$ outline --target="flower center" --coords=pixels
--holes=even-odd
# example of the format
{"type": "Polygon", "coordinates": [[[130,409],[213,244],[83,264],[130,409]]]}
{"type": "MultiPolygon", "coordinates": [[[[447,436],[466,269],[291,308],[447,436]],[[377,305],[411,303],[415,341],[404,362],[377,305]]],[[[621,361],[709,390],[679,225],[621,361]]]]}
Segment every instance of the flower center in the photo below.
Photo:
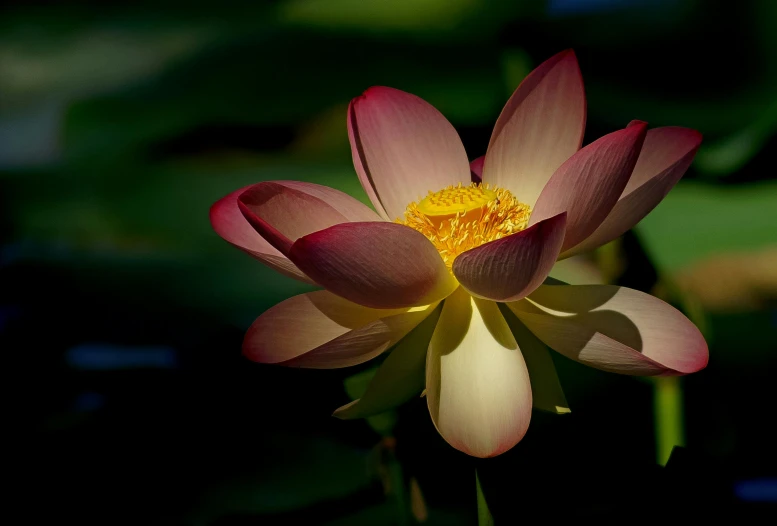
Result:
{"type": "Polygon", "coordinates": [[[436,192],[431,192],[419,202],[410,203],[405,212],[405,220],[397,219],[396,222],[410,227],[420,232],[431,241],[440,253],[446,265],[450,269],[454,260],[460,254],[483,244],[521,231],[526,228],[532,211],[531,207],[517,200],[507,189],[491,188],[486,184],[473,183],[467,186],[450,186],[436,192]]]}

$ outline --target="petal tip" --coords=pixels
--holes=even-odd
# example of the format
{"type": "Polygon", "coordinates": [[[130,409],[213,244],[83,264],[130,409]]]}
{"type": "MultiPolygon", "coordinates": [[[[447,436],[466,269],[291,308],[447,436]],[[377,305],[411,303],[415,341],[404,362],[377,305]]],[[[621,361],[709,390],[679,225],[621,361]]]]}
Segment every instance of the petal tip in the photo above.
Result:
{"type": "Polygon", "coordinates": [[[255,330],[251,326],[244,336],[241,346],[241,354],[250,361],[258,363],[272,363],[274,362],[262,359],[263,354],[263,349],[255,345],[257,340],[254,336],[255,330]]]}
{"type": "Polygon", "coordinates": [[[338,419],[343,420],[348,420],[353,419],[350,409],[356,405],[359,401],[359,399],[356,399],[338,408],[334,411],[331,416],[338,419]]]}
{"type": "Polygon", "coordinates": [[[216,223],[217,219],[216,217],[219,212],[220,208],[224,205],[222,203],[223,197],[212,204],[209,209],[209,221],[214,231],[217,231],[216,223]]]}
{"type": "Polygon", "coordinates": [[[388,88],[381,86],[371,86],[366,89],[360,94],[355,97],[350,101],[348,111],[349,115],[353,114],[358,103],[365,102],[372,97],[379,95],[381,91],[388,88]]]}
{"type": "Polygon", "coordinates": [[[223,200],[227,198],[222,198],[212,204],[209,210],[209,222],[212,229],[215,233],[224,238],[224,236],[222,233],[224,229],[221,225],[220,217],[224,206],[223,200]]]}
{"type": "Polygon", "coordinates": [[[568,48],[551,57],[535,69],[535,71],[544,69],[545,73],[546,74],[558,67],[563,67],[568,68],[576,73],[576,75],[582,82],[582,73],[577,56],[572,48],[568,48]]]}
{"type": "Polygon", "coordinates": [[[377,86],[372,86],[364,90],[362,94],[353,100],[366,99],[371,97],[382,96],[388,95],[392,93],[400,92],[401,90],[394,88],[386,86],[376,85],[377,86]]]}
{"type": "Polygon", "coordinates": [[[234,210],[235,204],[239,196],[250,187],[250,185],[231,192],[215,201],[211,206],[209,210],[209,219],[211,226],[217,234],[226,239],[225,230],[230,223],[230,219],[231,214],[234,210]]]}
{"type": "Polygon", "coordinates": [[[699,336],[701,340],[698,352],[698,360],[685,374],[692,374],[700,371],[706,368],[709,362],[709,350],[708,345],[702,334],[700,332],[699,336]]]}
{"type": "Polygon", "coordinates": [[[680,128],[687,133],[688,139],[692,147],[692,151],[698,149],[701,144],[703,140],[703,134],[697,130],[689,128],[680,128]]]}
{"type": "Polygon", "coordinates": [[[548,59],[548,62],[560,62],[566,60],[571,61],[577,64],[578,62],[577,56],[573,48],[567,48],[557,53],[553,56],[548,59]]]}
{"type": "Polygon", "coordinates": [[[646,133],[647,128],[648,124],[646,121],[638,120],[633,120],[626,126],[625,130],[631,131],[631,133],[635,134],[646,133]]]}
{"type": "Polygon", "coordinates": [[[627,128],[629,128],[633,126],[647,126],[647,122],[637,119],[633,119],[635,120],[632,120],[628,123],[627,128]]]}

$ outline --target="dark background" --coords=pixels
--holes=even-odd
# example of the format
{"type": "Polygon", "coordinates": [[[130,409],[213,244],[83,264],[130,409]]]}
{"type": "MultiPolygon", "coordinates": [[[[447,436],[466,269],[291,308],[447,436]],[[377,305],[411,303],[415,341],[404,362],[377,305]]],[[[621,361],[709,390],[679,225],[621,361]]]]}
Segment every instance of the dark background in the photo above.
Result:
{"type": "Polygon", "coordinates": [[[224,0],[207,4],[150,2],[12,2],[0,11],[0,346],[6,358],[7,483],[13,488],[4,523],[23,524],[51,520],[100,525],[411,524],[426,515],[428,524],[474,524],[476,467],[497,524],[590,518],[606,522],[731,518],[743,525],[775,510],[777,499],[777,441],[773,429],[777,339],[777,179],[772,156],[777,145],[777,3],[770,0],[588,0],[518,1],[434,0],[295,0],[241,3],[224,0]],[[559,269],[559,277],[579,282],[613,282],[654,293],[684,309],[710,342],[710,366],[682,381],[685,438],[665,466],[655,427],[667,410],[654,398],[656,382],[599,372],[553,355],[573,413],[561,416],[535,412],[527,438],[504,456],[480,462],[452,449],[436,434],[422,399],[372,421],[338,421],[330,416],[369,373],[372,364],[345,370],[296,370],[250,363],[239,353],[244,330],[261,311],[307,287],[273,272],[218,238],[208,225],[208,206],[230,191],[261,180],[296,179],[334,186],[367,202],[351,164],[345,121],[347,102],[371,85],[390,85],[420,95],[441,110],[458,129],[472,159],[483,154],[500,108],[526,73],[557,51],[574,47],[581,64],[588,100],[586,143],[635,119],[696,128],[706,139],[685,179],[649,217],[623,239],[559,269]]]}

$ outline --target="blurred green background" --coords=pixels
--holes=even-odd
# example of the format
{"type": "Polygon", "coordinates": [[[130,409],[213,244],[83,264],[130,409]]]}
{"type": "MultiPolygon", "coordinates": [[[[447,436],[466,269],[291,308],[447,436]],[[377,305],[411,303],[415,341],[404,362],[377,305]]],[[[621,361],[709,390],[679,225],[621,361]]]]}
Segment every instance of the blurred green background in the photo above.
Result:
{"type": "Polygon", "coordinates": [[[473,524],[476,520],[474,473],[476,466],[497,524],[585,518],[664,517],[670,511],[698,519],[729,514],[745,522],[777,507],[777,441],[772,422],[777,356],[777,178],[771,155],[777,144],[777,3],[770,0],[532,0],[292,0],[265,2],[11,2],[0,13],[0,347],[9,360],[6,428],[14,440],[9,478],[19,496],[5,514],[23,513],[23,524],[56,519],[82,524],[219,525],[286,524],[473,524]],[[587,142],[639,118],[653,126],[680,125],[701,130],[705,141],[686,177],[634,231],[591,255],[561,264],[554,275],[575,282],[617,283],[653,293],[680,307],[702,328],[711,346],[709,368],[683,380],[684,447],[675,449],[665,468],[655,423],[664,410],[651,382],[599,372],[553,355],[572,413],[564,416],[536,413],[525,441],[496,460],[477,461],[455,451],[437,435],[421,399],[372,421],[338,421],[329,414],[358,393],[373,366],[321,372],[251,364],[239,353],[243,333],[256,315],[307,286],[274,273],[220,239],[210,228],[207,210],[214,201],[240,186],[265,180],[295,179],[333,186],[368,202],[352,168],[345,123],[347,102],[371,85],[387,85],[415,93],[439,108],[458,129],[471,158],[482,155],[501,107],[526,73],[552,54],[571,46],[579,56],[588,98],[587,142]]]}

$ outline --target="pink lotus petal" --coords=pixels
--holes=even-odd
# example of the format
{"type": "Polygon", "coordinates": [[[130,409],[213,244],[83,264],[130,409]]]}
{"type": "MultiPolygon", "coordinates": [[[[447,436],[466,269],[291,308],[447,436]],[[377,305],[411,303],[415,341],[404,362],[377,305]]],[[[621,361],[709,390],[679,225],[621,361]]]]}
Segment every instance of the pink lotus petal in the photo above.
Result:
{"type": "Polygon", "coordinates": [[[262,363],[277,363],[288,366],[314,368],[336,368],[350,366],[365,362],[383,352],[401,339],[432,312],[435,306],[412,309],[370,309],[347,301],[326,291],[317,291],[293,297],[269,309],[256,320],[247,331],[243,344],[243,352],[251,360],[262,363]]]}
{"type": "Polygon", "coordinates": [[[400,308],[430,304],[444,298],[456,288],[457,283],[445,266],[441,257],[430,241],[418,232],[404,225],[385,222],[369,222],[365,223],[344,223],[303,237],[295,242],[288,257],[310,277],[330,291],[356,303],[375,308],[400,308]]]}
{"type": "Polygon", "coordinates": [[[690,165],[701,143],[701,134],[694,130],[677,127],[664,127],[648,131],[633,173],[615,206],[601,225],[585,240],[561,256],[566,257],[596,248],[617,238],[635,225],[651,211],[668,193],[684,174],[690,165]]]}
{"type": "Polygon", "coordinates": [[[586,115],[586,103],[582,78],[574,52],[567,50],[548,59],[526,77],[513,94],[502,111],[494,128],[486,155],[483,176],[484,182],[508,189],[520,201],[533,206],[545,185],[557,169],[580,148],[583,137],[586,115]]]}
{"type": "Polygon", "coordinates": [[[470,162],[471,179],[473,183],[482,183],[482,174],[485,156],[481,156],[470,162]]]}
{"type": "Polygon", "coordinates": [[[396,345],[378,369],[361,398],[353,401],[337,409],[332,416],[344,419],[361,418],[378,414],[400,405],[417,396],[422,392],[425,382],[425,366],[427,350],[441,310],[438,308],[431,314],[396,345]]]}
{"type": "Polygon", "coordinates": [[[352,156],[354,167],[362,187],[379,215],[385,220],[390,221],[391,219],[377,195],[375,188],[371,180],[371,176],[368,171],[365,164],[366,160],[362,151],[361,140],[355,133],[354,128],[355,128],[354,99],[349,103],[347,119],[347,127],[352,156]]]}
{"type": "Polygon", "coordinates": [[[522,354],[496,303],[473,298],[460,288],[445,301],[440,319],[430,343],[426,369],[426,396],[429,410],[435,426],[446,441],[457,449],[475,457],[493,457],[510,449],[522,439],[528,428],[531,416],[532,395],[529,377],[522,354]]]}
{"type": "Polygon", "coordinates": [[[531,383],[532,391],[533,408],[557,414],[567,414],[571,412],[559,379],[548,347],[539,340],[508,308],[501,309],[525,360],[531,383]]]}
{"type": "Polygon", "coordinates": [[[378,211],[386,210],[384,217],[391,219],[401,218],[408,204],[426,195],[428,191],[437,191],[447,186],[471,181],[466,153],[458,135],[453,127],[440,112],[417,96],[388,87],[372,87],[351,102],[348,118],[349,134],[355,167],[362,185],[378,211]]]}
{"type": "Polygon", "coordinates": [[[622,192],[632,172],[645,136],[646,123],[639,123],[609,134],[586,146],[564,163],[549,180],[538,199],[531,216],[530,225],[563,212],[567,211],[567,226],[562,251],[574,246],[594,232],[614,206],[622,192]]]}
{"type": "Polygon", "coordinates": [[[566,213],[563,213],[540,222],[520,232],[480,246],[463,253],[454,260],[452,268],[454,274],[462,286],[473,296],[498,301],[516,301],[529,294],[542,284],[557,260],[565,235],[566,213]]]}
{"type": "Polygon", "coordinates": [[[382,219],[365,205],[348,195],[335,189],[315,184],[293,181],[274,181],[255,184],[240,194],[238,201],[239,207],[245,218],[268,242],[282,253],[287,255],[294,241],[303,236],[341,223],[357,221],[381,221],[382,219]]]}
{"type": "Polygon", "coordinates": [[[604,285],[543,285],[526,299],[508,305],[523,323],[544,343],[569,358],[605,371],[631,375],[681,375],[699,371],[706,366],[708,359],[708,347],[699,330],[678,310],[653,296],[623,287],[604,285]]]}
{"type": "Polygon", "coordinates": [[[216,233],[228,242],[284,275],[308,283],[314,283],[284,255],[258,234],[254,228],[244,218],[238,206],[238,197],[249,187],[245,187],[229,194],[213,204],[210,210],[210,222],[216,233]]]}

